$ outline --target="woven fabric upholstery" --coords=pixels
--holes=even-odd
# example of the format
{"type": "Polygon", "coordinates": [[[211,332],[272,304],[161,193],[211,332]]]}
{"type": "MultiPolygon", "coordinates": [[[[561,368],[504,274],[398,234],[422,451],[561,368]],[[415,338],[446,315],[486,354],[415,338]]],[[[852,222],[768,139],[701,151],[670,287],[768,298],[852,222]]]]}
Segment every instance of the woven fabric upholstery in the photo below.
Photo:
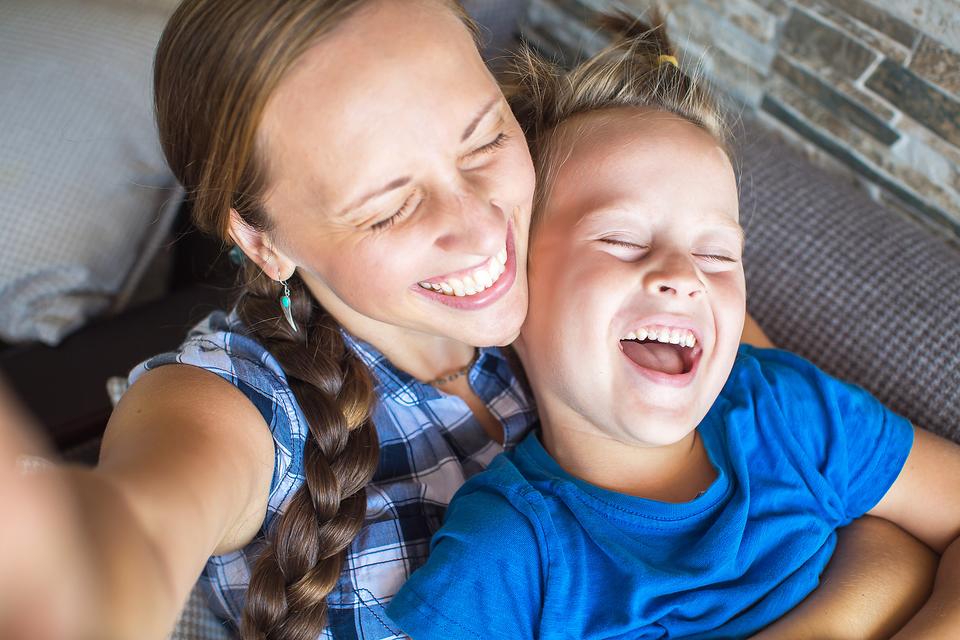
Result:
{"type": "Polygon", "coordinates": [[[0,338],[9,343],[37,341],[54,346],[88,319],[130,300],[138,283],[134,278],[158,251],[176,215],[176,184],[164,161],[152,117],[151,64],[153,51],[170,9],[170,0],[119,2],[104,0],[5,0],[0,3],[0,99],[0,229],[0,338]]]}
{"type": "Polygon", "coordinates": [[[229,628],[216,618],[207,604],[199,587],[194,587],[184,608],[181,613],[174,631],[168,640],[231,640],[234,636],[229,628]]]}
{"type": "Polygon", "coordinates": [[[778,139],[749,125],[741,137],[741,219],[747,234],[746,264],[749,309],[777,345],[805,356],[834,375],[860,385],[919,426],[960,441],[960,353],[954,346],[960,341],[960,249],[914,222],[875,203],[847,180],[815,167],[778,139]]]}

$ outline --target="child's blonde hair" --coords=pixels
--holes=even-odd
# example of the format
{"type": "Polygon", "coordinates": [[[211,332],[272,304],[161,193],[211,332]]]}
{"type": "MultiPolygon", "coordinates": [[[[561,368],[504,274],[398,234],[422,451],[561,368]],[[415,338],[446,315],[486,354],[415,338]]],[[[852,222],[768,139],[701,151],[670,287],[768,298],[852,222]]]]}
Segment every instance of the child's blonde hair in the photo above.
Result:
{"type": "Polygon", "coordinates": [[[600,25],[615,36],[611,45],[569,71],[544,59],[528,47],[524,47],[515,58],[506,92],[512,108],[527,137],[537,176],[533,224],[538,220],[559,161],[554,146],[555,132],[560,125],[578,115],[606,109],[634,107],[671,112],[702,128],[714,136],[730,156],[726,143],[726,126],[718,105],[707,90],[681,69],[661,15],[657,10],[651,13],[651,26],[623,11],[601,16],[600,25]]]}

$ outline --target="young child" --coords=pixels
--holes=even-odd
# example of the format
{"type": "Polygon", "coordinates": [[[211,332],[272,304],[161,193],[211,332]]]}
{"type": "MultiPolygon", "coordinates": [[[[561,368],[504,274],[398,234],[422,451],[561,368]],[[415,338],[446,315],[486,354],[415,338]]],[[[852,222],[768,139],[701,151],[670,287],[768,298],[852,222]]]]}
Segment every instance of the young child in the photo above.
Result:
{"type": "Polygon", "coordinates": [[[389,616],[412,638],[728,638],[754,635],[795,607],[815,589],[835,546],[837,529],[868,513],[892,520],[943,554],[934,595],[903,631],[930,638],[934,629],[957,629],[960,510],[960,448],[914,428],[859,388],[835,380],[801,358],[781,351],[738,346],[746,307],[736,178],[715,111],[704,93],[678,67],[662,29],[650,30],[616,20],[626,38],[565,76],[529,55],[515,106],[528,131],[540,180],[530,252],[530,311],[516,347],[537,402],[542,427],[459,490],[435,539],[427,565],[415,573],[388,608],[389,616]]]}

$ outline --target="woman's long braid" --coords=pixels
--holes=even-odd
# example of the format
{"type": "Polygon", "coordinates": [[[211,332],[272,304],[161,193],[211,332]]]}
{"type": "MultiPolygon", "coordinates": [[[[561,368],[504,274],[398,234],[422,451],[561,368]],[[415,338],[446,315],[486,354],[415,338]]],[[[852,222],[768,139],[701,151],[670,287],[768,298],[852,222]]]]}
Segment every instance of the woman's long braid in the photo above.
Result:
{"type": "Polygon", "coordinates": [[[301,330],[295,334],[280,314],[277,284],[262,274],[249,280],[238,302],[238,314],[251,335],[276,357],[309,424],[310,436],[305,444],[304,458],[305,482],[268,532],[268,542],[253,569],[241,630],[243,640],[316,640],[327,621],[327,596],[336,586],[349,545],[361,529],[366,509],[366,486],[375,472],[378,459],[378,441],[370,416],[374,395],[371,377],[363,362],[346,345],[337,323],[318,305],[298,277],[290,278],[292,313],[301,330]]]}

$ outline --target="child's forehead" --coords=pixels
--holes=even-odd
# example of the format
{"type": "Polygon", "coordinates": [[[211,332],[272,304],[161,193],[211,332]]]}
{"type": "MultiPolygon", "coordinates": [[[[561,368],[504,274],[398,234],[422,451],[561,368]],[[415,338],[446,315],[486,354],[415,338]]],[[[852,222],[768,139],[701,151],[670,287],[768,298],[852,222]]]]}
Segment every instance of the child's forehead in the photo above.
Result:
{"type": "Polygon", "coordinates": [[[596,219],[614,220],[645,212],[683,207],[693,210],[692,218],[684,215],[686,222],[732,228],[739,232],[737,187],[732,165],[724,148],[710,133],[674,114],[662,111],[620,108],[579,115],[560,125],[555,131],[550,150],[551,157],[543,176],[548,182],[544,207],[548,216],[556,208],[569,208],[567,221],[578,226],[596,219]]]}
{"type": "Polygon", "coordinates": [[[619,107],[579,114],[558,125],[552,133],[548,152],[553,156],[550,160],[563,166],[572,162],[593,162],[630,153],[635,162],[655,168],[662,163],[669,166],[668,160],[686,152],[705,153],[717,162],[729,164],[729,158],[725,149],[711,134],[688,120],[669,111],[632,107],[619,107]]]}
{"type": "MultiPolygon", "coordinates": [[[[602,207],[582,209],[573,223],[574,228],[588,233],[614,229],[652,230],[652,208],[641,201],[620,201],[606,204],[602,207]]],[[[737,243],[742,247],[745,239],[744,230],[737,220],[728,211],[721,208],[712,209],[707,208],[698,210],[694,215],[685,216],[677,222],[692,234],[700,236],[707,235],[726,238],[737,243]]],[[[670,215],[666,220],[670,222],[670,215]]]]}

